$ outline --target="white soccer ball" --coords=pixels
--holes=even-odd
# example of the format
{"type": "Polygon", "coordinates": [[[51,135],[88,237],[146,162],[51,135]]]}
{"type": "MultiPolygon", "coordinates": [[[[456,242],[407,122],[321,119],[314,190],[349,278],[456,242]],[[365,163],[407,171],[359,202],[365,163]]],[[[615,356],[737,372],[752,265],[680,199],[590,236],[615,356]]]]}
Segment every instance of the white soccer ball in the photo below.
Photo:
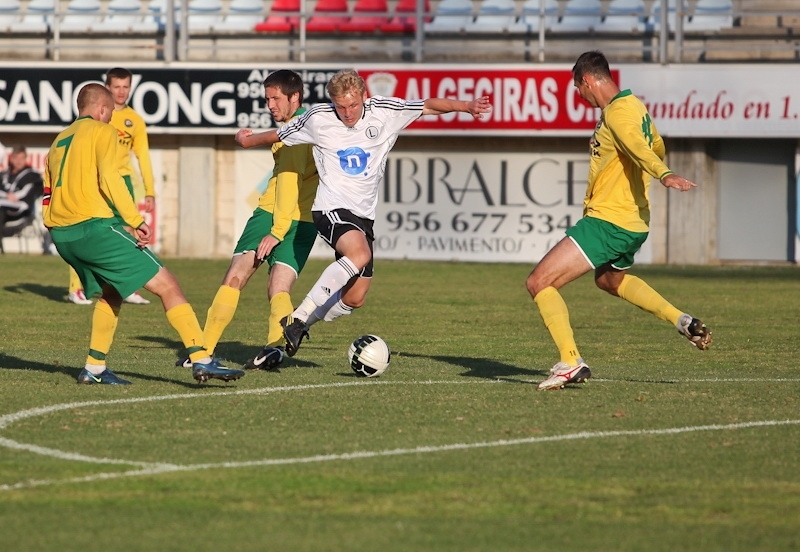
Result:
{"type": "Polygon", "coordinates": [[[381,338],[375,335],[363,335],[355,340],[350,346],[348,352],[348,357],[351,367],[356,374],[361,377],[373,377],[380,376],[388,367],[391,357],[391,352],[387,343],[381,338]]]}

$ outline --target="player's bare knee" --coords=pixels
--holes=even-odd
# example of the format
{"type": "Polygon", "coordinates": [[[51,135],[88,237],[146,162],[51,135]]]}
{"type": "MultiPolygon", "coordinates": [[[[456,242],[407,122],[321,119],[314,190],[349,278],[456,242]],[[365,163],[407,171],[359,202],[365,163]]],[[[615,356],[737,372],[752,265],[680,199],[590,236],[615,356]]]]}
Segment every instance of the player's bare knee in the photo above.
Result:
{"type": "Polygon", "coordinates": [[[619,296],[618,291],[618,286],[616,282],[612,282],[602,279],[595,280],[596,286],[600,289],[613,296],[619,296]]]}
{"type": "Polygon", "coordinates": [[[526,280],[525,284],[528,291],[533,299],[543,288],[548,286],[543,286],[536,277],[531,273],[526,280]]]}

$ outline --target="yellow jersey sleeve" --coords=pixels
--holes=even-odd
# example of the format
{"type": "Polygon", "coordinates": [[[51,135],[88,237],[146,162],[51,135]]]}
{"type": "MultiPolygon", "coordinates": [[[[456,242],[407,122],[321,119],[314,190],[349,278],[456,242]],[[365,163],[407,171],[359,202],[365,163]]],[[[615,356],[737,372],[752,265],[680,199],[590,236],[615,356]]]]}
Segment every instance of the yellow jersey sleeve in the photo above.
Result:
{"type": "Polygon", "coordinates": [[[298,205],[300,177],[302,173],[302,165],[297,163],[300,160],[293,147],[287,147],[281,142],[274,144],[272,150],[276,163],[273,171],[275,196],[273,212],[273,223],[270,234],[282,242],[293,220],[299,220],[299,210],[298,205]]]}
{"type": "Polygon", "coordinates": [[[110,205],[114,205],[127,225],[137,228],[145,222],[137,210],[120,173],[118,165],[116,131],[111,126],[88,117],[78,119],[58,135],[51,146],[47,156],[44,174],[45,180],[45,200],[43,204],[43,218],[45,226],[52,228],[73,225],[94,218],[114,218],[110,205]]]}
{"type": "MultiPolygon", "coordinates": [[[[271,146],[274,162],[273,172],[266,190],[259,199],[259,207],[264,210],[273,214],[273,224],[270,234],[282,242],[293,221],[313,222],[311,210],[316,194],[319,179],[313,155],[313,146],[306,144],[287,146],[280,141],[271,146]]],[[[295,115],[302,113],[302,108],[295,115]]]]}
{"type": "Polygon", "coordinates": [[[671,172],[664,162],[665,152],[664,143],[644,105],[637,100],[631,109],[630,102],[619,102],[618,106],[614,106],[614,101],[608,106],[606,116],[606,123],[619,150],[637,166],[654,178],[658,179],[671,172]],[[641,104],[641,109],[635,109],[637,103],[641,104]]]}
{"type": "Polygon", "coordinates": [[[123,175],[131,175],[134,171],[130,156],[132,151],[137,158],[146,196],[155,196],[153,171],[149,151],[149,142],[146,125],[141,116],[129,106],[122,109],[114,111],[110,123],[117,131],[118,149],[118,162],[123,175]]]}

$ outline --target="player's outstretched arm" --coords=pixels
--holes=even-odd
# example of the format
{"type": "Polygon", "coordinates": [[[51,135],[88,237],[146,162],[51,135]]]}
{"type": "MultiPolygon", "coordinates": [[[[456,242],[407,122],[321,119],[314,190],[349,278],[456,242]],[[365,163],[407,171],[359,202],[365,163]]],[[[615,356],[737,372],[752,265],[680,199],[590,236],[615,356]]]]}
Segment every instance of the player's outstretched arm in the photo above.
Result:
{"type": "Polygon", "coordinates": [[[477,119],[483,118],[483,114],[490,112],[492,108],[488,96],[482,96],[469,101],[463,100],[456,100],[441,98],[429,98],[424,101],[423,115],[439,115],[452,112],[467,112],[477,119]]]}
{"type": "Polygon", "coordinates": [[[697,184],[685,178],[673,173],[670,173],[661,178],[661,183],[668,188],[674,188],[683,191],[687,191],[697,186],[697,184]]]}
{"type": "Polygon", "coordinates": [[[244,128],[239,130],[235,136],[236,143],[241,147],[246,149],[261,146],[270,146],[280,140],[275,129],[255,134],[253,133],[252,129],[244,128]]]}

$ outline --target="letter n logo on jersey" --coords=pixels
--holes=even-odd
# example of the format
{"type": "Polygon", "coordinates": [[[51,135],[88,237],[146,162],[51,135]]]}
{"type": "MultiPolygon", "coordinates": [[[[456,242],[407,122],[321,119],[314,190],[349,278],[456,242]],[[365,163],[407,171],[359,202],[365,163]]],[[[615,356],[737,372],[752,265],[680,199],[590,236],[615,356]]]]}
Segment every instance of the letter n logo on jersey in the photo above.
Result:
{"type": "Polygon", "coordinates": [[[344,150],[336,151],[339,158],[341,167],[347,174],[356,175],[365,171],[367,167],[367,159],[371,155],[358,147],[352,147],[344,150]]]}

